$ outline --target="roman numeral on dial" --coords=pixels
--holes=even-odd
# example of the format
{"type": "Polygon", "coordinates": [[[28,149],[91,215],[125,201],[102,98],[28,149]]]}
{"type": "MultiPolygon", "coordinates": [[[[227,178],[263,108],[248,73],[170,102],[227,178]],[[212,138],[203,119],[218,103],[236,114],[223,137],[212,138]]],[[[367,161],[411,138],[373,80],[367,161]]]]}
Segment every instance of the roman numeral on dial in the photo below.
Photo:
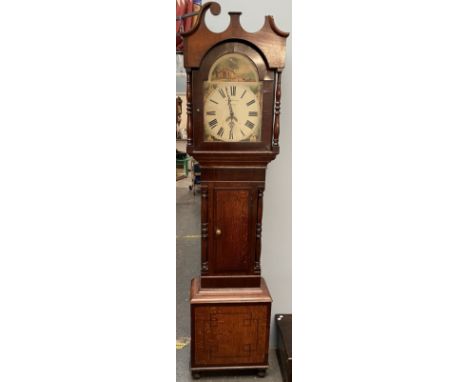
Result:
{"type": "Polygon", "coordinates": [[[231,96],[236,96],[236,86],[230,86],[230,92],[231,96]]]}
{"type": "Polygon", "coordinates": [[[216,115],[216,111],[207,111],[207,115],[211,115],[212,116],[216,115]]]}
{"type": "Polygon", "coordinates": [[[255,99],[253,99],[245,104],[248,106],[250,106],[255,103],[255,99]]]}
{"type": "Polygon", "coordinates": [[[212,128],[214,128],[218,123],[217,119],[212,119],[214,120],[209,121],[209,126],[212,128]]]}
{"type": "Polygon", "coordinates": [[[245,127],[246,126],[251,129],[253,129],[255,125],[250,121],[248,119],[245,123],[245,127]]]}
{"type": "Polygon", "coordinates": [[[219,88],[218,91],[223,98],[227,97],[226,96],[226,95],[223,89],[219,88]]]}
{"type": "Polygon", "coordinates": [[[224,128],[222,127],[218,130],[217,135],[220,137],[222,137],[224,133],[224,128]]]}
{"type": "Polygon", "coordinates": [[[243,98],[246,93],[246,91],[245,89],[240,98],[243,98]]]}
{"type": "Polygon", "coordinates": [[[248,115],[250,116],[254,116],[254,117],[258,116],[258,112],[256,111],[249,111],[248,115]]]}

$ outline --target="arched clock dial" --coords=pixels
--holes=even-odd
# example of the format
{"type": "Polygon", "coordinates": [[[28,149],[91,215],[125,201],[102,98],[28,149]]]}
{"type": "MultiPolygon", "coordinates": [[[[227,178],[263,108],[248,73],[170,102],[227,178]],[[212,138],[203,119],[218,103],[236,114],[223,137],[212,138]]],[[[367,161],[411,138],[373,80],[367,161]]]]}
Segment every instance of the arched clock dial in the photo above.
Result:
{"type": "Polygon", "coordinates": [[[261,93],[261,83],[233,82],[220,82],[218,83],[207,83],[205,96],[204,111],[204,120],[205,140],[211,141],[234,142],[255,142],[260,139],[261,123],[261,93]]]}

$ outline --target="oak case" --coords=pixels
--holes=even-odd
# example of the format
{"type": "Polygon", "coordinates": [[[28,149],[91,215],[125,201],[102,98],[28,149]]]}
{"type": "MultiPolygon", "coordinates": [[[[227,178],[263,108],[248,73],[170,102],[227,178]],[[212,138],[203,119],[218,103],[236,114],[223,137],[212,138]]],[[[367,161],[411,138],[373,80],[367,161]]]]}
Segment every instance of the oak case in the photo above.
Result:
{"type": "MultiPolygon", "coordinates": [[[[199,162],[201,171],[201,277],[192,281],[191,298],[191,323],[192,327],[191,362],[192,371],[219,369],[257,368],[261,371],[268,367],[268,343],[272,299],[265,282],[261,276],[261,240],[264,190],[267,164],[279,153],[281,86],[281,73],[284,66],[286,39],[288,35],[277,28],[271,16],[266,16],[263,28],[255,33],[246,32],[239,23],[240,12],[230,12],[230,24],[224,32],[214,33],[205,26],[205,14],[209,8],[214,15],[221,13],[218,3],[206,3],[201,10],[200,16],[192,29],[184,34],[184,63],[187,73],[187,152],[199,162]],[[261,104],[257,139],[249,141],[206,140],[205,129],[206,82],[210,80],[210,72],[221,57],[234,54],[242,55],[253,64],[260,91],[258,100],[261,104]]],[[[249,107],[249,103],[238,102],[234,108],[228,98],[229,116],[214,122],[229,123],[230,129],[239,128],[237,116],[247,112],[239,109],[249,107]]],[[[219,103],[224,96],[215,100],[219,103]]]]}

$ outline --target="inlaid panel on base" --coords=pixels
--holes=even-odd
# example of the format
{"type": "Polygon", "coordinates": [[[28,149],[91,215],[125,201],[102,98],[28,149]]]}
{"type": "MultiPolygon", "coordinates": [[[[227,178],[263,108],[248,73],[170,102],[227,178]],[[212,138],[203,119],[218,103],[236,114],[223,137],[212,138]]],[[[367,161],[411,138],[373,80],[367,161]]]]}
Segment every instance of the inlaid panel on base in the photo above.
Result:
{"type": "Polygon", "coordinates": [[[260,288],[204,289],[200,289],[200,279],[192,280],[191,299],[192,333],[191,349],[192,353],[191,364],[192,370],[217,370],[245,367],[264,369],[268,367],[268,352],[271,306],[271,298],[263,278],[260,288]]]}

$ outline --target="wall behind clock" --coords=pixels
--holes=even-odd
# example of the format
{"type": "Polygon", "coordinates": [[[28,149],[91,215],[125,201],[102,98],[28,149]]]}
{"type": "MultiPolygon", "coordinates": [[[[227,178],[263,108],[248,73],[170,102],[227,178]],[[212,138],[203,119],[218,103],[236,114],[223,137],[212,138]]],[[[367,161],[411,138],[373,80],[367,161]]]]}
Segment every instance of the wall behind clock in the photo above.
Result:
{"type": "MultiPolygon", "coordinates": [[[[287,41],[286,64],[282,78],[281,128],[280,137],[280,155],[268,165],[264,203],[262,254],[262,275],[266,280],[273,298],[272,317],[278,313],[292,313],[292,146],[292,99],[291,95],[292,83],[292,59],[291,55],[292,39],[291,34],[287,41]]],[[[221,6],[221,15],[214,17],[208,11],[206,19],[209,28],[219,33],[228,27],[229,21],[228,11],[242,11],[241,24],[248,32],[255,32],[263,26],[265,15],[272,15],[277,26],[282,30],[288,32],[292,31],[291,12],[291,2],[276,0],[216,0],[221,6]]],[[[275,346],[275,330],[271,332],[272,339],[271,346],[275,346]]]]}

